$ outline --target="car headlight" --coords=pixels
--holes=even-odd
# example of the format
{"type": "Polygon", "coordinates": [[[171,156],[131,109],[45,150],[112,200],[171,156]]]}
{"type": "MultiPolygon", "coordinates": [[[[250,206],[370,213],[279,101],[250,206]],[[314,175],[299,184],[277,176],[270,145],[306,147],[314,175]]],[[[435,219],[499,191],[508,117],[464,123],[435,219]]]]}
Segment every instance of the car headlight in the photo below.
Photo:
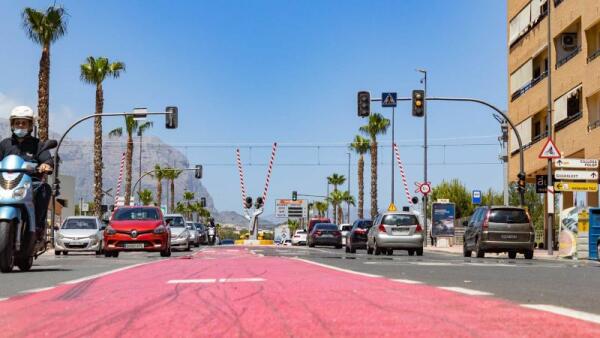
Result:
{"type": "Polygon", "coordinates": [[[187,230],[183,232],[178,236],[181,238],[185,238],[189,237],[189,233],[187,230]]]}
{"type": "Polygon", "coordinates": [[[22,199],[26,196],[27,192],[27,189],[24,187],[18,187],[20,188],[16,188],[13,192],[13,199],[22,199]]]}
{"type": "Polygon", "coordinates": [[[91,235],[87,238],[94,240],[98,239],[97,238],[97,236],[95,235],[91,235]]]}
{"type": "Polygon", "coordinates": [[[109,235],[113,235],[116,234],[116,230],[112,227],[109,225],[108,225],[105,230],[105,233],[109,235]]]}
{"type": "Polygon", "coordinates": [[[160,225],[156,227],[153,232],[155,233],[153,234],[161,234],[165,232],[166,232],[166,227],[164,225],[160,225]]]}

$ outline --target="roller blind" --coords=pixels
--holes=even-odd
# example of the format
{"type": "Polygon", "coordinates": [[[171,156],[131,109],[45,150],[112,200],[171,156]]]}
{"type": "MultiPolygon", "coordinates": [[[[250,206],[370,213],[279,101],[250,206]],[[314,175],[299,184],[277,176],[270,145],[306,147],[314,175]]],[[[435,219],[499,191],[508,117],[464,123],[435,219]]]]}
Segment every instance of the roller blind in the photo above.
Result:
{"type": "Polygon", "coordinates": [[[561,121],[567,118],[567,101],[570,96],[575,94],[581,87],[581,85],[576,87],[570,91],[566,93],[554,101],[553,118],[553,124],[556,124],[561,121]]]}
{"type": "MultiPolygon", "coordinates": [[[[515,126],[518,131],[523,145],[525,146],[531,143],[532,127],[532,118],[530,117],[519,124],[515,126]]],[[[516,137],[516,133],[511,128],[510,149],[511,153],[519,149],[518,141],[516,137]]]]}
{"type": "Polygon", "coordinates": [[[530,59],[512,74],[510,79],[511,87],[511,94],[516,92],[516,91],[524,86],[530,82],[531,82],[533,73],[533,61],[534,60],[530,59]]]}
{"type": "Polygon", "coordinates": [[[543,5],[548,1],[544,0],[532,0],[531,5],[531,22],[532,24],[538,21],[538,20],[542,13],[541,10],[542,5],[543,5]]]}

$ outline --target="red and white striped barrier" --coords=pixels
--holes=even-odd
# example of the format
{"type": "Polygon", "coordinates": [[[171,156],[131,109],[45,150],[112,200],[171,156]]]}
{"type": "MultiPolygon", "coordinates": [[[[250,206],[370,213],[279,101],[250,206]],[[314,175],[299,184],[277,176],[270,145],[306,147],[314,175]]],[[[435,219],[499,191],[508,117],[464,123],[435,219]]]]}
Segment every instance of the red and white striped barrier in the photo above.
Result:
{"type": "Polygon", "coordinates": [[[406,176],[402,162],[400,156],[399,149],[397,145],[398,144],[394,144],[394,148],[396,157],[400,171],[401,176],[405,190],[406,197],[408,201],[409,205],[412,205],[411,195],[410,194],[407,182],[406,176]]]}
{"type": "Polygon", "coordinates": [[[268,189],[269,187],[271,174],[277,148],[277,144],[275,141],[273,144],[271,156],[268,168],[266,180],[265,184],[265,188],[263,194],[263,203],[266,203],[268,189]]]}
{"type": "Polygon", "coordinates": [[[242,165],[239,147],[236,151],[237,164],[239,173],[242,202],[242,205],[246,204],[245,203],[246,196],[246,191],[245,187],[243,170],[242,165]]]}
{"type": "Polygon", "coordinates": [[[122,158],[121,158],[119,175],[117,185],[116,191],[115,200],[120,196],[121,187],[123,174],[125,162],[125,157],[126,153],[122,153],[122,158]]]}

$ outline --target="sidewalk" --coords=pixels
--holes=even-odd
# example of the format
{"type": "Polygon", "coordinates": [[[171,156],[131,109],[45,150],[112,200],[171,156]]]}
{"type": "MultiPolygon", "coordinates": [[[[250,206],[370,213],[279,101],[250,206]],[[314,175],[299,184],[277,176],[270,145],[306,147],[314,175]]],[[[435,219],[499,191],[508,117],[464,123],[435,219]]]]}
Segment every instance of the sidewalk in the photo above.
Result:
{"type": "MultiPolygon", "coordinates": [[[[426,246],[423,251],[430,252],[438,252],[454,254],[462,256],[463,252],[462,245],[453,245],[455,246],[441,247],[426,246]]],[[[563,259],[558,256],[558,252],[559,251],[555,250],[552,256],[548,255],[547,250],[536,249],[534,252],[534,258],[538,259],[553,260],[571,260],[569,259],[563,259]]],[[[486,253],[486,257],[493,257],[506,258],[508,257],[506,253],[502,253],[498,254],[494,253],[486,253]]]]}

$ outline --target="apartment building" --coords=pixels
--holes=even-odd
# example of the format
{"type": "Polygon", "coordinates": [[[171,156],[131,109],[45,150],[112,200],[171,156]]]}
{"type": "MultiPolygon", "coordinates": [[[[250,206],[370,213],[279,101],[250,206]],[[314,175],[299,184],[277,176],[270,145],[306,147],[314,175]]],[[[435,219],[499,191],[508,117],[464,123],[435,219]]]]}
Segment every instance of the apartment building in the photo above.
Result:
{"type": "MultiPolygon", "coordinates": [[[[551,122],[554,128],[554,140],[564,157],[600,159],[600,0],[508,0],[507,10],[509,95],[508,100],[509,115],[520,135],[525,149],[525,170],[527,174],[527,181],[533,183],[536,175],[546,174],[547,161],[538,158],[548,134],[546,119],[548,107],[548,70],[550,66],[553,109],[551,122]],[[551,6],[551,41],[548,43],[548,6],[551,6]],[[548,47],[551,52],[551,64],[548,64],[548,47]]],[[[509,181],[515,181],[519,170],[518,145],[514,134],[511,130],[509,152],[509,181]]],[[[563,208],[573,206],[574,200],[573,193],[564,192],[562,196],[563,208]]],[[[586,200],[588,206],[598,206],[598,193],[587,193],[586,200]]]]}

